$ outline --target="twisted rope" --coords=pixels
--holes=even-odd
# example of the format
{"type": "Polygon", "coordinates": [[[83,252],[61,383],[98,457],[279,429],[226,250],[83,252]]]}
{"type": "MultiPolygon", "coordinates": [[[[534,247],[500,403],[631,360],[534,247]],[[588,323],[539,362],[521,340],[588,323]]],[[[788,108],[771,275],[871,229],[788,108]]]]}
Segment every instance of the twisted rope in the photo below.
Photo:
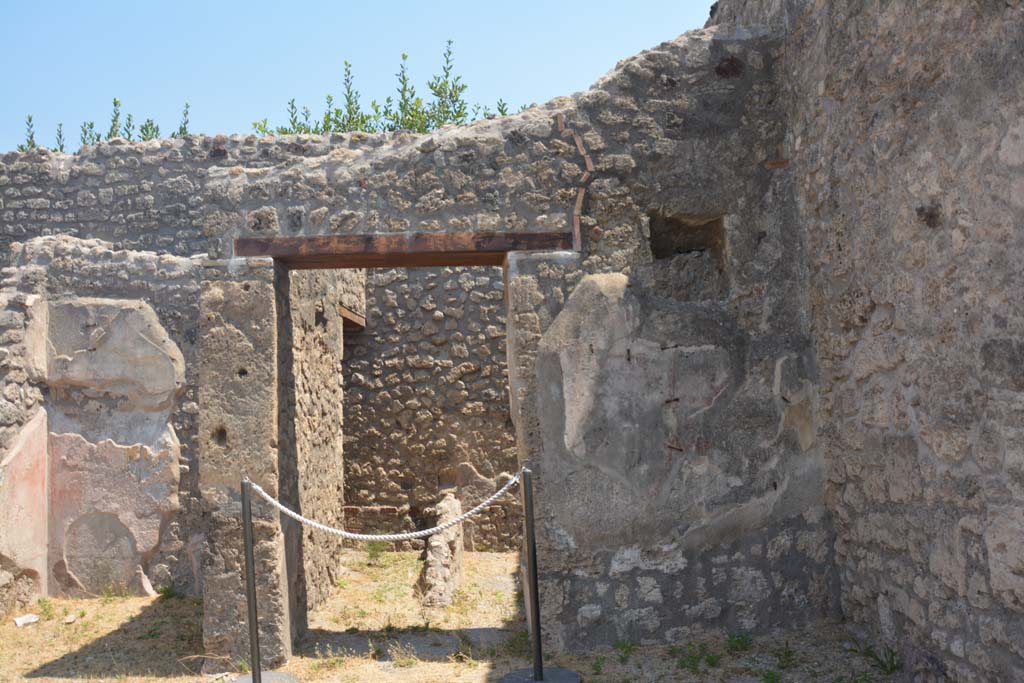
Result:
{"type": "Polygon", "coordinates": [[[360,541],[400,541],[420,539],[439,533],[465,521],[478,513],[498,499],[518,483],[525,468],[521,468],[504,486],[470,510],[433,528],[413,532],[394,534],[358,534],[325,525],[314,520],[309,519],[290,509],[264,491],[258,484],[250,482],[251,488],[283,514],[301,523],[324,532],[342,537],[346,539],[360,541]]]}

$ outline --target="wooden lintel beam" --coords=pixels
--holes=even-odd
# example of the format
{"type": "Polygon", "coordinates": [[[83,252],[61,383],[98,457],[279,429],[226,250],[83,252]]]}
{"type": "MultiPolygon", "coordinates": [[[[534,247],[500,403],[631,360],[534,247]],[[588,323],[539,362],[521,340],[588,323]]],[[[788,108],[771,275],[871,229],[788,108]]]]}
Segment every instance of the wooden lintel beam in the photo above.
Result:
{"type": "Polygon", "coordinates": [[[239,237],[234,240],[234,254],[239,257],[271,257],[294,269],[502,265],[509,251],[564,250],[573,248],[572,232],[536,232],[526,233],[464,232],[460,233],[395,233],[353,234],[298,237],[239,237]]]}
{"type": "Polygon", "coordinates": [[[366,326],[366,320],[364,316],[352,310],[345,306],[338,305],[338,311],[343,320],[343,327],[345,332],[355,332],[362,331],[366,326]]]}

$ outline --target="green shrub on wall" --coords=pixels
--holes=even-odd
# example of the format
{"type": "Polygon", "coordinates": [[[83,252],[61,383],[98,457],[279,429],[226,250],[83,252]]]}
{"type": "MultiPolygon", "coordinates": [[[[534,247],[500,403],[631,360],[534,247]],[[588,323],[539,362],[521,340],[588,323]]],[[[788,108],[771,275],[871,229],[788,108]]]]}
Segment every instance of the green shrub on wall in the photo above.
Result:
{"type": "MultiPolygon", "coordinates": [[[[408,55],[402,54],[397,77],[396,95],[387,97],[384,102],[370,101],[369,110],[364,110],[360,101],[360,94],[355,88],[352,65],[345,60],[341,101],[327,93],[323,114],[315,117],[309,107],[299,107],[293,97],[286,105],[287,121],[285,125],[272,125],[266,117],[252,124],[253,131],[264,136],[278,135],[340,133],[357,131],[376,132],[406,130],[422,134],[449,124],[463,124],[482,117],[505,116],[509,111],[507,103],[499,99],[493,112],[489,107],[468,104],[464,96],[467,86],[454,71],[453,41],[448,40],[443,53],[441,71],[428,81],[429,102],[420,97],[407,71],[408,55]]],[[[83,122],[80,127],[80,144],[84,146],[119,137],[129,141],[160,139],[160,128],[152,118],[148,118],[136,129],[132,113],[122,115],[121,100],[113,98],[109,127],[104,136],[99,132],[94,121],[83,122]]],[[[26,119],[26,139],[17,149],[24,152],[37,147],[33,119],[30,114],[26,119]]],[[[189,134],[190,104],[186,101],[178,128],[169,137],[181,137],[189,134]]],[[[58,124],[55,150],[66,151],[62,124],[58,124]]]]}

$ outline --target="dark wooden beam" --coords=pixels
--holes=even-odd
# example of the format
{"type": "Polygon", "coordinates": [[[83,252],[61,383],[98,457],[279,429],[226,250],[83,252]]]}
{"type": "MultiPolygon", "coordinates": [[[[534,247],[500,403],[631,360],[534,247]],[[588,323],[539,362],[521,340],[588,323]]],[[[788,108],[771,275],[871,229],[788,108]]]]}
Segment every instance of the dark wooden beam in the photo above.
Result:
{"type": "Polygon", "coordinates": [[[511,251],[568,250],[573,248],[572,232],[534,232],[526,233],[464,232],[460,233],[393,233],[355,234],[295,237],[238,237],[234,243],[234,255],[240,257],[271,257],[294,269],[454,266],[475,266],[502,265],[506,254],[511,251]]]}
{"type": "Polygon", "coordinates": [[[337,308],[340,315],[343,319],[343,328],[345,333],[356,332],[362,331],[366,325],[366,321],[365,316],[359,314],[344,306],[339,305],[337,308]]]}

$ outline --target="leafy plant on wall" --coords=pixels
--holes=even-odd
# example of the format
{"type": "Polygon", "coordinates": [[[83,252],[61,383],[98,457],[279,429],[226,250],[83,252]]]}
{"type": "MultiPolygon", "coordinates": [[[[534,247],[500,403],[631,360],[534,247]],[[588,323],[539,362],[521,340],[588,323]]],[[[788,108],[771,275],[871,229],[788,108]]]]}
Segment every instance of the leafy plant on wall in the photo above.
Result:
{"type": "MultiPolygon", "coordinates": [[[[340,102],[331,94],[326,95],[324,113],[315,117],[308,106],[299,107],[293,97],[286,105],[287,122],[283,125],[272,125],[267,118],[254,122],[251,129],[259,135],[318,134],[355,132],[377,132],[407,130],[417,133],[425,133],[450,124],[463,124],[476,119],[508,115],[510,106],[499,98],[495,110],[476,104],[471,106],[464,97],[467,86],[455,72],[453,42],[448,40],[444,49],[440,73],[434,75],[426,84],[430,97],[428,102],[420,96],[408,73],[408,55],[402,54],[397,75],[396,95],[387,97],[383,102],[371,101],[368,110],[364,110],[355,84],[351,62],[345,61],[340,102]]],[[[80,145],[85,146],[120,137],[129,141],[138,140],[146,141],[160,138],[160,126],[151,118],[146,118],[136,131],[134,115],[122,112],[121,99],[113,98],[108,127],[105,136],[98,130],[94,121],[83,122],[80,127],[80,145]]],[[[17,147],[20,152],[41,146],[36,143],[33,120],[30,114],[26,120],[26,141],[17,147]]],[[[185,102],[178,128],[169,137],[174,138],[189,135],[190,104],[185,102]]],[[[62,152],[66,149],[62,123],[58,124],[55,149],[62,152]]]]}

